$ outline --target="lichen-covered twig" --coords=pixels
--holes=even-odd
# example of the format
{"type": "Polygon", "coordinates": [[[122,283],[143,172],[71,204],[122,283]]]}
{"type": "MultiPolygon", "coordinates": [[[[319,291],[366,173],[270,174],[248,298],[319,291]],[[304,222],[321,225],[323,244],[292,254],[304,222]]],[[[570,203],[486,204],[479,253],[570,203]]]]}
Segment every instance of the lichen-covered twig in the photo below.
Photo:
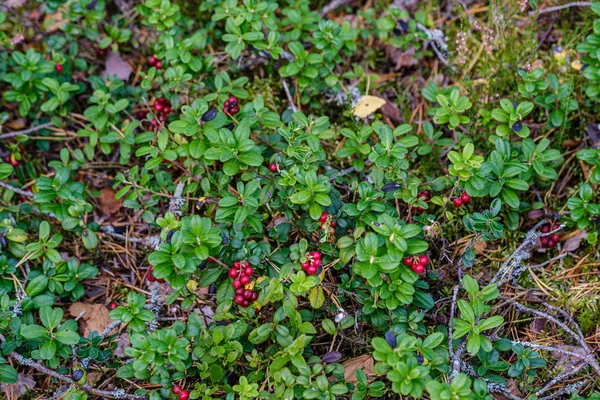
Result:
{"type": "Polygon", "coordinates": [[[0,134],[0,140],[15,137],[19,135],[25,135],[44,129],[48,128],[54,125],[51,121],[46,123],[23,130],[10,132],[2,134],[0,134]]]}
{"type": "Polygon", "coordinates": [[[2,187],[8,190],[13,191],[18,194],[24,196],[28,197],[32,197],[34,196],[33,193],[14,187],[11,185],[4,182],[0,181],[0,187],[2,187]]]}
{"type": "Polygon", "coordinates": [[[549,13],[572,7],[584,7],[591,6],[593,2],[584,1],[580,1],[582,2],[573,2],[557,6],[545,8],[540,10],[534,10],[529,12],[529,15],[533,15],[549,13]]]}

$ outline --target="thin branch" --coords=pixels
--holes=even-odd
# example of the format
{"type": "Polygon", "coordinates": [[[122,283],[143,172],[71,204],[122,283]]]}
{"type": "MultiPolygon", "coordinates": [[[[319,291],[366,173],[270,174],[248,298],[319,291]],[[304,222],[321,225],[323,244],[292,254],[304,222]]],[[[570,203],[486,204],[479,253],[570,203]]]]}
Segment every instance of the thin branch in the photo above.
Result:
{"type": "Polygon", "coordinates": [[[322,17],[326,16],[329,12],[333,11],[338,8],[342,7],[352,2],[354,0],[333,0],[322,8],[322,10],[318,14],[322,17]]]}
{"type": "Polygon", "coordinates": [[[586,363],[582,363],[574,368],[570,370],[564,372],[558,375],[551,380],[542,388],[535,393],[537,397],[546,392],[553,386],[557,383],[562,381],[572,375],[574,375],[582,370],[589,364],[586,363]]]}
{"type": "Polygon", "coordinates": [[[453,341],[454,319],[457,301],[457,297],[460,286],[458,285],[454,287],[452,300],[450,314],[449,326],[448,335],[449,345],[448,347],[450,354],[451,363],[453,370],[450,376],[452,377],[457,374],[460,370],[460,357],[454,352],[453,347],[453,341]]]}
{"type": "Polygon", "coordinates": [[[539,15],[553,12],[568,8],[575,7],[587,7],[592,5],[592,2],[582,1],[580,2],[574,2],[561,5],[552,7],[545,8],[540,10],[534,10],[529,12],[529,15],[539,15]]]}
{"type": "Polygon", "coordinates": [[[297,112],[298,110],[295,104],[294,105],[293,97],[292,97],[287,83],[285,79],[282,78],[282,84],[287,97],[290,104],[290,106],[293,112],[297,112]]]}
{"type": "Polygon", "coordinates": [[[0,140],[14,137],[20,135],[25,135],[44,129],[48,128],[54,125],[52,122],[48,122],[43,124],[26,129],[25,130],[9,132],[4,134],[0,134],[0,140]]]}
{"type": "Polygon", "coordinates": [[[6,189],[14,192],[20,195],[28,197],[33,197],[34,195],[33,193],[14,187],[13,186],[8,184],[1,181],[0,182],[0,187],[2,187],[6,189]]]}

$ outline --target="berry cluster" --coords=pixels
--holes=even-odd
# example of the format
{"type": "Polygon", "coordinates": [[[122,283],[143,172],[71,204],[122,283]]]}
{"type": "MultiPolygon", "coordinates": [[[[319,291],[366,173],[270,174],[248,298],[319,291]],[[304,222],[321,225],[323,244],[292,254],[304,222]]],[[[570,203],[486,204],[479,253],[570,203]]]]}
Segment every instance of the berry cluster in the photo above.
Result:
{"type": "MultiPolygon", "coordinates": [[[[552,248],[556,246],[556,244],[560,241],[561,237],[558,233],[554,233],[549,235],[540,237],[541,246],[547,248],[552,248]]],[[[546,224],[541,227],[541,233],[547,234],[552,231],[556,231],[561,225],[557,224],[552,225],[550,224],[546,224]]]]}
{"type": "Polygon", "coordinates": [[[278,164],[274,163],[270,163],[268,167],[269,170],[274,173],[278,172],[279,169],[278,164]]]}
{"type": "Polygon", "coordinates": [[[178,385],[174,385],[172,389],[172,391],[173,393],[178,395],[179,399],[180,400],[188,400],[189,398],[189,392],[181,388],[182,387],[178,385]]]}
{"type": "MultiPolygon", "coordinates": [[[[153,107],[155,111],[156,116],[151,122],[152,126],[156,128],[160,125],[159,121],[163,123],[167,121],[167,116],[172,113],[171,103],[167,99],[163,98],[158,98],[153,102],[153,107]]],[[[147,118],[151,117],[148,113],[147,118]]]]}
{"type": "MultiPolygon", "coordinates": [[[[419,198],[423,198],[425,202],[428,202],[430,199],[431,194],[430,190],[423,190],[425,191],[421,192],[416,196],[419,198]]],[[[425,211],[425,209],[421,207],[417,207],[409,206],[409,209],[412,210],[416,211],[418,213],[425,211]]]]}
{"type": "Polygon", "coordinates": [[[461,192],[463,193],[453,200],[453,204],[457,207],[461,207],[463,204],[467,204],[471,201],[471,197],[465,192],[461,192]]]}
{"type": "MultiPolygon", "coordinates": [[[[325,211],[324,210],[319,218],[322,228],[324,228],[326,225],[329,215],[329,213],[325,211]]],[[[335,221],[331,221],[330,226],[331,228],[335,228],[337,226],[337,222],[335,221]]]]}
{"type": "Polygon", "coordinates": [[[428,263],[429,262],[429,258],[425,255],[420,255],[422,256],[407,257],[403,259],[403,263],[407,266],[411,268],[415,273],[421,274],[425,272],[425,267],[428,263]]]}
{"type": "Polygon", "coordinates": [[[233,115],[239,113],[240,109],[238,103],[238,98],[234,96],[230,96],[224,103],[223,110],[222,108],[223,113],[233,115]]]}
{"type": "Polygon", "coordinates": [[[258,292],[245,288],[251,281],[251,277],[254,271],[247,260],[241,263],[236,261],[233,266],[228,272],[229,277],[233,278],[232,285],[235,289],[235,293],[234,302],[239,305],[245,308],[250,306],[251,301],[256,301],[258,298],[258,292]]]}
{"type": "Polygon", "coordinates": [[[148,64],[155,67],[157,69],[161,69],[162,67],[162,62],[155,56],[157,55],[153,55],[149,57],[148,58],[148,64]]]}
{"type": "Polygon", "coordinates": [[[15,168],[19,166],[19,162],[15,157],[10,155],[6,155],[3,159],[5,163],[7,163],[14,167],[15,168]]]}
{"type": "Polygon", "coordinates": [[[150,282],[156,282],[163,283],[166,281],[163,279],[157,279],[153,274],[154,267],[153,266],[149,266],[146,276],[146,279],[150,282]]]}
{"type": "Polygon", "coordinates": [[[319,269],[322,265],[321,254],[318,250],[307,254],[307,261],[301,263],[301,268],[309,275],[316,275],[319,271],[319,269]]]}

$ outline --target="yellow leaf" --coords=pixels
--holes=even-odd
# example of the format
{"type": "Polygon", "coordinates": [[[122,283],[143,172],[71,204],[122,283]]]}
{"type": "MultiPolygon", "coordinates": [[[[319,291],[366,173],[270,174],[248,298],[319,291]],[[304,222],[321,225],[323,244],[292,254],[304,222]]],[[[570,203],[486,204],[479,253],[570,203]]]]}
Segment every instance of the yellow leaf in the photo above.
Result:
{"type": "Polygon", "coordinates": [[[365,118],[383,106],[387,102],[383,99],[375,96],[366,95],[361,98],[355,106],[353,110],[354,115],[360,118],[365,118]]]}
{"type": "Polygon", "coordinates": [[[587,65],[579,60],[576,60],[571,63],[571,67],[576,70],[578,71],[582,71],[587,65]]]}
{"type": "Polygon", "coordinates": [[[309,300],[312,307],[312,308],[317,309],[322,307],[324,303],[325,299],[324,293],[322,288],[320,286],[313,288],[309,295],[309,300]]]}

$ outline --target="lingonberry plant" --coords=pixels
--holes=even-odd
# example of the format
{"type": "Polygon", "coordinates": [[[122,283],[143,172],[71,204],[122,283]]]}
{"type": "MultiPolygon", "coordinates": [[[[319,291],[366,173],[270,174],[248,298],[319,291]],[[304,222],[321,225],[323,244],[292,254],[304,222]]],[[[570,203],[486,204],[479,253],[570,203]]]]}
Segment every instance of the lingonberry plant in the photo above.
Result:
{"type": "Polygon", "coordinates": [[[0,5],[0,373],[2,398],[97,399],[393,399],[600,399],[596,392],[600,363],[597,355],[600,200],[599,3],[575,2],[557,6],[545,1],[482,2],[400,1],[217,0],[55,1],[41,2],[10,1],[0,5]]]}

